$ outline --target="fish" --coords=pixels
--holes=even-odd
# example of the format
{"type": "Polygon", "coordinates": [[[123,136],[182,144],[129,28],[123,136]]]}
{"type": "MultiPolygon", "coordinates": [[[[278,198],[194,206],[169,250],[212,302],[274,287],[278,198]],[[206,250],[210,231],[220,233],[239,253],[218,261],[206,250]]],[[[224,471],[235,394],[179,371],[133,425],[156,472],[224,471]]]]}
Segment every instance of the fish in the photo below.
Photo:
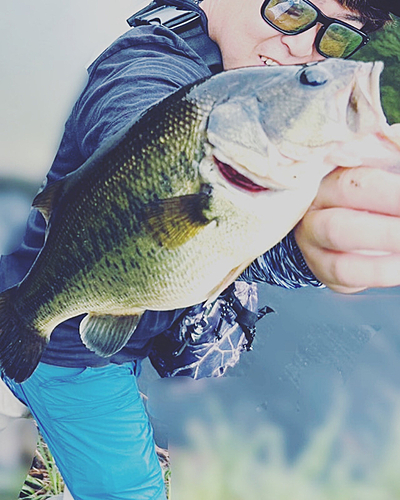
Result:
{"type": "Polygon", "coordinates": [[[380,103],[378,83],[383,64],[330,59],[323,62],[300,66],[250,67],[226,71],[178,90],[152,107],[98,150],[79,168],[62,179],[46,186],[33,200],[33,208],[41,212],[47,223],[45,243],[28,273],[20,283],[0,293],[0,366],[7,376],[20,383],[30,377],[37,365],[55,327],[69,318],[86,314],[79,327],[83,344],[99,355],[108,357],[124,347],[133,334],[144,310],[170,310],[212,301],[249,266],[252,261],[278,243],[300,220],[314,199],[322,178],[339,165],[350,168],[362,165],[366,158],[373,158],[383,166],[399,161],[399,143],[394,140],[380,103]]]}

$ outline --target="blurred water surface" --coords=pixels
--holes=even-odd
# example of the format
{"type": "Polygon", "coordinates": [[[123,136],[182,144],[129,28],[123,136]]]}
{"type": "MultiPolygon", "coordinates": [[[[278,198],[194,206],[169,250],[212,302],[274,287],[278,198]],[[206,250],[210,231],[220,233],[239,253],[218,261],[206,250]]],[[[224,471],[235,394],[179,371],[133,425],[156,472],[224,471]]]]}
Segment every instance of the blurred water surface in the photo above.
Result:
{"type": "Polygon", "coordinates": [[[173,483],[173,499],[253,500],[258,499],[359,500],[395,500],[400,498],[400,340],[398,328],[399,290],[372,291],[353,296],[342,296],[329,291],[308,289],[289,291],[267,286],[261,286],[261,303],[267,303],[277,312],[267,316],[259,325],[254,351],[243,355],[241,363],[225,379],[208,381],[160,380],[153,383],[149,395],[150,412],[168,422],[173,483]]]}

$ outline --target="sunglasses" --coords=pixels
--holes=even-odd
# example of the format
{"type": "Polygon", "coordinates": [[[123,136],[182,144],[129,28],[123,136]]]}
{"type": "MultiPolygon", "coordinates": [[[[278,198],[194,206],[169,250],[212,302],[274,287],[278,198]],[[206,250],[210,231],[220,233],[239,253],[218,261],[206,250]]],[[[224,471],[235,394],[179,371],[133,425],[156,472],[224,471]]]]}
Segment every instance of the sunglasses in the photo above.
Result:
{"type": "Polygon", "coordinates": [[[265,0],[261,8],[261,13],[262,17],[267,23],[280,32],[287,35],[297,35],[313,27],[318,23],[323,24],[317,34],[315,41],[316,50],[324,57],[347,58],[352,55],[369,41],[369,37],[364,33],[351,25],[339,20],[325,16],[317,7],[308,0],[265,0]]]}

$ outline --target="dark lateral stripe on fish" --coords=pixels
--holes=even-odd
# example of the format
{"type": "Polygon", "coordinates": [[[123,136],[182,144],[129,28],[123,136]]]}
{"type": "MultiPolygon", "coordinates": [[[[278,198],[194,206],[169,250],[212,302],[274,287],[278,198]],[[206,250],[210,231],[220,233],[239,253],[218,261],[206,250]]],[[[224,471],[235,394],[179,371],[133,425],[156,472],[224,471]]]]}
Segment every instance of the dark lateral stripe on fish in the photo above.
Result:
{"type": "Polygon", "coordinates": [[[13,287],[0,294],[0,368],[11,378],[20,383],[27,379],[34,371],[47,344],[47,339],[41,336],[34,331],[29,329],[21,322],[12,305],[15,299],[14,295],[17,287],[13,287]]]}
{"type": "Polygon", "coordinates": [[[252,192],[256,192],[267,191],[270,189],[256,184],[249,179],[238,172],[233,168],[229,165],[220,161],[214,156],[214,160],[220,172],[224,177],[228,181],[232,184],[243,189],[252,192]]]}

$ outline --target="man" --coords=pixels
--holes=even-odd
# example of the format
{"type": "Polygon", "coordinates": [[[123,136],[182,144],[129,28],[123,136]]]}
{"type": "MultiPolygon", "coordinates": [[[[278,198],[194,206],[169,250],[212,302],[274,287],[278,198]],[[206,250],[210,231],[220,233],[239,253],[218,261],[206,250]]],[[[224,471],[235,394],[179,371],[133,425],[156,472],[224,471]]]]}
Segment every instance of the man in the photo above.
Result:
{"type": "MultiPolygon", "coordinates": [[[[190,311],[146,312],[126,348],[110,358],[100,358],[86,349],[80,341],[78,331],[79,317],[58,326],[38,368],[26,382],[18,384],[4,376],[4,380],[16,396],[30,408],[75,500],[95,500],[111,498],[160,500],[165,498],[162,476],[154,449],[151,429],[139,397],[136,382],[141,360],[150,352],[153,337],[175,328],[190,311]]],[[[374,286],[394,286],[400,283],[400,241],[390,239],[394,227],[400,224],[400,208],[396,202],[400,193],[400,182],[397,177],[380,171],[373,172],[367,166],[347,171],[338,169],[325,179],[313,206],[296,229],[278,246],[257,260],[245,274],[248,280],[276,283],[289,287],[324,283],[336,291],[350,292],[374,286]],[[356,253],[352,250],[388,251],[392,253],[379,257],[356,253]],[[377,189],[386,194],[378,199],[377,189]]],[[[197,52],[179,36],[167,28],[143,24],[130,30],[102,54],[89,69],[89,80],[69,118],[59,150],[48,176],[49,184],[76,169],[107,140],[153,104],[184,85],[211,74],[204,53],[197,52]]],[[[344,28],[347,39],[365,41],[365,36],[359,30],[370,31],[382,27],[389,18],[389,11],[400,14],[399,4],[393,8],[390,3],[354,0],[347,7],[335,0],[318,0],[313,4],[307,0],[274,0],[262,2],[257,0],[203,0],[201,8],[179,1],[201,15],[202,25],[219,49],[219,64],[211,66],[213,71],[244,66],[271,64],[298,64],[321,60],[327,55],[321,48],[322,36],[334,18],[344,28]],[[306,13],[313,13],[315,22],[300,27],[297,34],[287,32],[298,19],[303,20],[306,13]],[[285,15],[280,21],[271,21],[270,10],[277,6],[285,15]]],[[[2,258],[0,270],[1,287],[6,288],[21,280],[43,244],[44,222],[38,213],[32,212],[23,245],[13,254],[2,258]]]]}

